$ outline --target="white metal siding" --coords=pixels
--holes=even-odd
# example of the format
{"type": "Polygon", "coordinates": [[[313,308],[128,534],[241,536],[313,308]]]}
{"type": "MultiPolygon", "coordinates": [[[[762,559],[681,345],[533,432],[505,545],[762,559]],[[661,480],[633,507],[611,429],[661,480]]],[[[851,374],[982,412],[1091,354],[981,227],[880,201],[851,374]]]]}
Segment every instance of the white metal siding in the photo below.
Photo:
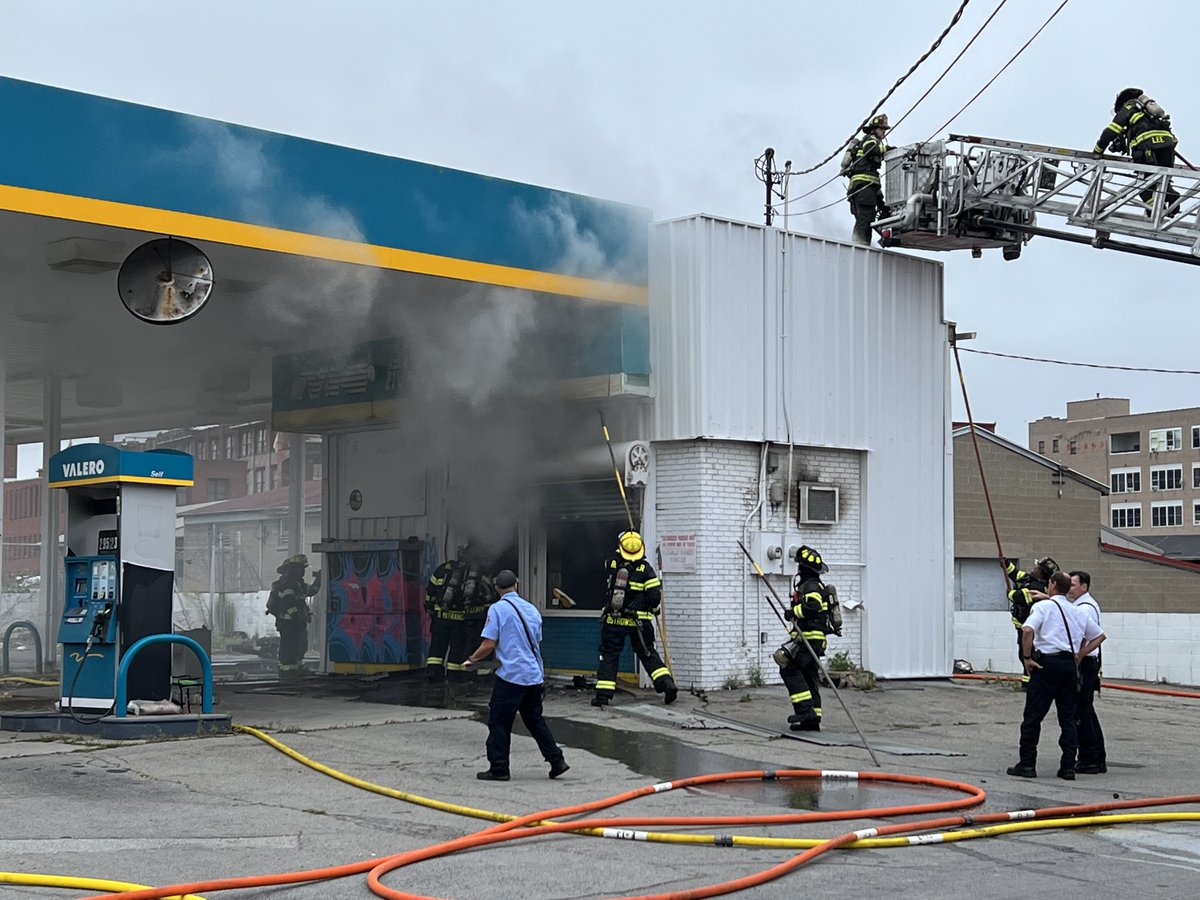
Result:
{"type": "Polygon", "coordinates": [[[865,450],[863,499],[863,663],[884,677],[947,675],[951,664],[952,576],[952,511],[950,485],[948,345],[943,317],[942,266],[936,262],[702,216],[655,224],[651,238],[650,303],[652,388],[655,399],[654,441],[696,439],[789,442],[800,445],[865,450]]]}

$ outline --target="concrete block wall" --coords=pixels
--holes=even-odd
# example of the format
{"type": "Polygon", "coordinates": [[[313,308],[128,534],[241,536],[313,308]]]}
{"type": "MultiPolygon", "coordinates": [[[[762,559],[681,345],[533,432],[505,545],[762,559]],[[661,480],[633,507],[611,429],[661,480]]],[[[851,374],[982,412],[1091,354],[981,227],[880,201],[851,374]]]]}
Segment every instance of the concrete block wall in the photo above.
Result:
{"type": "MultiPolygon", "coordinates": [[[[762,445],[748,442],[697,440],[655,443],[655,513],[657,534],[692,533],[696,534],[696,573],[662,573],[669,645],[677,680],[684,687],[715,689],[735,680],[745,685],[756,669],[767,683],[779,683],[779,673],[770,656],[788,636],[768,604],[767,593],[736,544],[758,499],[758,476],[762,445]]],[[[841,509],[839,525],[800,529],[793,522],[789,543],[814,545],[830,563],[829,581],[837,585],[843,600],[861,595],[861,454],[851,451],[803,448],[793,457],[793,482],[800,468],[815,480],[839,485],[841,509]]],[[[842,636],[831,641],[830,654],[844,648],[857,660],[861,657],[861,615],[856,611],[847,614],[842,636]]],[[[767,530],[783,531],[784,505],[771,511],[769,501],[764,512],[767,530]]],[[[791,577],[774,574],[770,581],[785,603],[790,591],[791,577]]],[[[751,533],[759,532],[761,514],[755,512],[746,529],[751,533]]],[[[774,477],[786,478],[786,460],[774,477]]]]}
{"type": "MultiPolygon", "coordinates": [[[[1200,658],[1195,657],[1194,648],[1200,640],[1200,614],[1118,613],[1103,611],[1102,622],[1107,638],[1103,646],[1103,676],[1110,679],[1125,679],[1193,686],[1200,685],[1200,658]]],[[[1014,630],[1006,613],[956,611],[955,616],[954,657],[969,660],[977,672],[988,670],[1015,674],[1018,670],[1014,630]]]]}

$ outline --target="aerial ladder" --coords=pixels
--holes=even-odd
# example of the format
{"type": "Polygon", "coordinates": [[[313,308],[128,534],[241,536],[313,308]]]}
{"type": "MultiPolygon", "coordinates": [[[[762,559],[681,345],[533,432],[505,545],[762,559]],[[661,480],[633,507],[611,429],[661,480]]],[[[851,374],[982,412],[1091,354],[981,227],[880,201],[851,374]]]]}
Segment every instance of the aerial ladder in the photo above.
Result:
{"type": "Polygon", "coordinates": [[[894,148],[884,158],[884,198],[891,214],[874,222],[882,246],[938,251],[968,249],[978,258],[984,249],[1000,247],[1005,259],[1016,259],[1032,236],[1040,235],[1101,248],[1200,265],[1200,170],[1145,165],[1108,155],[1028,143],[952,134],[948,139],[894,148]]]}

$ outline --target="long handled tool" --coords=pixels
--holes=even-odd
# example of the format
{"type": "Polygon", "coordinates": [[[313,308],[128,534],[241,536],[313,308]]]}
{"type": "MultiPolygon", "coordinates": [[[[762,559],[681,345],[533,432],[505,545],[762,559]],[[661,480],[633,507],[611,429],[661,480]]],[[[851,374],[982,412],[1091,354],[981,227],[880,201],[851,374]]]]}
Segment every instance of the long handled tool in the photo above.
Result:
{"type": "MultiPolygon", "coordinates": [[[[831,686],[839,702],[863,743],[875,765],[881,767],[879,760],[849,710],[840,693],[834,680],[830,678],[820,658],[799,629],[796,629],[801,641],[816,663],[819,669],[831,686]]],[[[737,544],[749,561],[762,581],[781,608],[786,608],[782,600],[768,580],[766,575],[742,542],[738,539],[737,544]]]]}
{"type": "MultiPolygon", "coordinates": [[[[636,531],[630,507],[616,460],[609,432],[605,423],[603,410],[599,410],[599,414],[605,442],[613,468],[614,475],[624,506],[630,531],[636,531]]],[[[664,617],[660,603],[660,609],[656,619],[662,644],[664,658],[668,669],[674,672],[667,641],[664,617]]],[[[645,649],[643,640],[643,651],[645,649]]]]}

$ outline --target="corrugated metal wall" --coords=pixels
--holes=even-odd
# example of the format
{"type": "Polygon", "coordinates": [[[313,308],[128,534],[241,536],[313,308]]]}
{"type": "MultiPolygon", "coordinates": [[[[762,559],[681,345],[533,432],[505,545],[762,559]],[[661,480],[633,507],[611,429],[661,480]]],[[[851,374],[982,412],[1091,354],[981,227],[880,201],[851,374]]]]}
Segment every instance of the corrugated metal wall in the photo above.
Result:
{"type": "Polygon", "coordinates": [[[789,442],[804,445],[866,450],[863,559],[837,561],[864,564],[864,664],[886,678],[949,674],[952,644],[952,506],[950,502],[949,349],[943,315],[942,266],[927,260],[700,216],[660,223],[652,227],[650,291],[652,389],[655,396],[653,440],[718,439],[789,442]]]}

